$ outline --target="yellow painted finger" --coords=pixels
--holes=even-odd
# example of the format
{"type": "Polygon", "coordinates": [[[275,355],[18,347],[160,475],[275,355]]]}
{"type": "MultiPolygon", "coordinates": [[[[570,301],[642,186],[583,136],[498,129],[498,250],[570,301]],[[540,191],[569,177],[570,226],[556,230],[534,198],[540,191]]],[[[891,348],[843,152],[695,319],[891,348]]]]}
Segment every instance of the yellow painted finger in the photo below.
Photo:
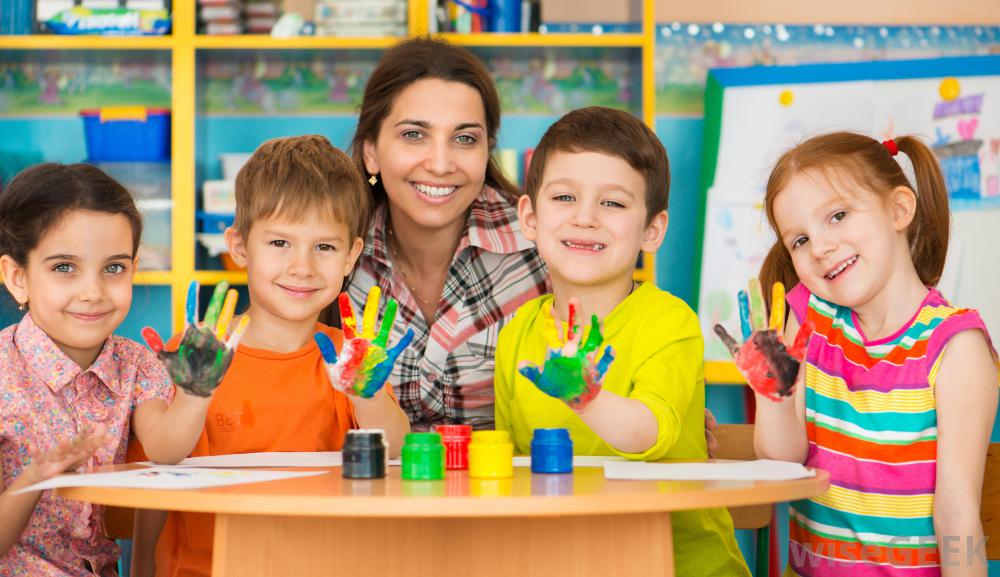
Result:
{"type": "Polygon", "coordinates": [[[216,335],[219,340],[225,340],[227,331],[235,312],[236,305],[238,300],[238,292],[234,289],[229,289],[226,294],[226,297],[222,308],[216,328],[216,335]]]}
{"type": "Polygon", "coordinates": [[[362,319],[362,333],[361,337],[370,341],[375,338],[375,324],[381,293],[380,287],[374,285],[368,293],[362,319]]]}
{"type": "Polygon", "coordinates": [[[754,332],[766,329],[767,327],[766,311],[762,288],[759,279],[755,277],[750,280],[748,290],[749,294],[751,327],[754,332]]]}
{"type": "Polygon", "coordinates": [[[772,287],[772,295],[769,328],[780,334],[784,332],[785,312],[785,288],[782,282],[776,282],[772,287]]]}

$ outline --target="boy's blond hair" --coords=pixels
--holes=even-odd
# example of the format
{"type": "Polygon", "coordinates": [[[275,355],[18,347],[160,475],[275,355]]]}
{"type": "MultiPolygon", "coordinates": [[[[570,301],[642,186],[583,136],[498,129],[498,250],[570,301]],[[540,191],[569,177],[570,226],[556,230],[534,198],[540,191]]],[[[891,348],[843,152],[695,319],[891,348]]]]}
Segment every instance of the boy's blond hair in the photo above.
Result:
{"type": "Polygon", "coordinates": [[[293,220],[303,219],[309,212],[318,211],[346,225],[352,238],[364,238],[371,217],[372,203],[370,191],[349,156],[332,145],[326,137],[318,134],[271,139],[261,144],[239,172],[236,181],[236,213],[234,227],[245,240],[254,221],[279,214],[293,220]]]}

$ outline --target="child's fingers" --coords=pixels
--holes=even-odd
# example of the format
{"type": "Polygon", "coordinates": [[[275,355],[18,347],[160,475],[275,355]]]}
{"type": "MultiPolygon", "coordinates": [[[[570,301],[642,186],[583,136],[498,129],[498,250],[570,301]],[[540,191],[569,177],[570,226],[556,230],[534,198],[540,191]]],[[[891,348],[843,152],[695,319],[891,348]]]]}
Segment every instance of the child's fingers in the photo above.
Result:
{"type": "Polygon", "coordinates": [[[381,290],[379,286],[375,285],[369,290],[365,306],[363,312],[362,324],[361,328],[362,332],[362,338],[370,340],[375,339],[375,320],[377,315],[379,303],[381,295],[381,290]]]}
{"type": "Polygon", "coordinates": [[[338,301],[341,319],[342,330],[346,341],[355,338],[357,331],[357,325],[352,305],[348,293],[344,292],[339,295],[338,301]]]}
{"type": "Polygon", "coordinates": [[[204,325],[212,329],[215,327],[220,315],[229,285],[228,281],[222,281],[216,285],[204,318],[204,325]]]}
{"type": "Polygon", "coordinates": [[[529,362],[523,362],[519,365],[518,372],[521,374],[537,386],[541,377],[541,372],[536,364],[529,362]]]}
{"type": "Polygon", "coordinates": [[[738,302],[742,336],[744,341],[748,340],[752,333],[752,328],[750,322],[750,311],[749,298],[747,292],[741,289],[738,293],[738,302]]]}
{"type": "Polygon", "coordinates": [[[615,358],[612,345],[606,346],[602,355],[596,366],[596,376],[597,380],[601,380],[615,358]]]}
{"type": "Polygon", "coordinates": [[[226,344],[227,349],[234,350],[237,348],[240,341],[245,333],[250,322],[249,314],[245,314],[240,320],[235,330],[231,334],[226,344]]]}
{"type": "Polygon", "coordinates": [[[159,353],[164,350],[164,344],[162,339],[155,329],[147,326],[142,329],[141,332],[143,338],[150,350],[155,353],[159,353]]]}
{"type": "Polygon", "coordinates": [[[570,298],[568,304],[568,320],[565,341],[567,342],[574,341],[577,336],[576,319],[576,315],[579,305],[578,300],[574,298],[570,298]]]}
{"type": "Polygon", "coordinates": [[[226,294],[225,300],[217,323],[215,332],[217,337],[220,341],[225,341],[229,326],[234,316],[236,306],[238,299],[238,292],[234,289],[229,289],[226,294]]]}
{"type": "Polygon", "coordinates": [[[770,316],[769,329],[774,331],[779,335],[783,333],[784,329],[785,299],[785,288],[782,282],[775,282],[772,288],[772,296],[770,316]]]}
{"type": "Polygon", "coordinates": [[[379,332],[374,342],[375,346],[385,347],[388,341],[389,336],[397,314],[398,307],[398,303],[394,298],[389,298],[385,312],[383,315],[379,332]]]}
{"type": "Polygon", "coordinates": [[[731,355],[735,358],[739,351],[740,345],[728,332],[721,324],[715,324],[714,331],[729,351],[731,355]]]}
{"type": "Polygon", "coordinates": [[[749,302],[751,326],[753,332],[766,329],[766,311],[762,288],[759,279],[755,277],[750,280],[749,285],[749,302]]]}
{"type": "Polygon", "coordinates": [[[186,304],[186,320],[189,325],[196,325],[198,321],[199,297],[199,282],[193,279],[189,285],[186,304]]]}
{"type": "Polygon", "coordinates": [[[404,335],[387,353],[387,358],[385,362],[394,363],[403,350],[410,344],[415,336],[413,329],[408,329],[404,335]]]}
{"type": "Polygon", "coordinates": [[[329,336],[324,333],[319,332],[314,334],[314,338],[319,348],[324,361],[328,364],[335,364],[338,358],[335,346],[329,336]]]}
{"type": "Polygon", "coordinates": [[[595,313],[592,317],[590,330],[586,341],[581,348],[581,352],[584,354],[588,354],[598,348],[603,341],[603,336],[601,332],[600,322],[597,315],[595,313]]]}

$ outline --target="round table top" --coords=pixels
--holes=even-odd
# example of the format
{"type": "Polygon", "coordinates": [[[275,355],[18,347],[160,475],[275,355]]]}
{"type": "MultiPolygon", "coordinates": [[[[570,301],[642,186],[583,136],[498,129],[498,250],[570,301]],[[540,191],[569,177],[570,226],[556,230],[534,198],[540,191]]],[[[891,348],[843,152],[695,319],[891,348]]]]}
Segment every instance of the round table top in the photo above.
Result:
{"type": "MultiPolygon", "coordinates": [[[[61,488],[56,490],[60,497],[113,506],[183,511],[288,516],[441,518],[446,517],[519,517],[643,513],[765,504],[807,498],[824,492],[829,487],[829,473],[818,469],[813,477],[787,481],[640,481],[606,480],[601,467],[577,467],[573,474],[555,475],[532,474],[529,468],[517,467],[511,479],[471,479],[465,471],[447,471],[446,479],[438,481],[410,481],[400,479],[400,467],[390,467],[386,478],[373,480],[343,479],[340,467],[326,468],[323,474],[275,481],[203,489],[167,490],[90,487],[61,488]]],[[[125,470],[135,465],[118,465],[97,471],[125,470]]]]}

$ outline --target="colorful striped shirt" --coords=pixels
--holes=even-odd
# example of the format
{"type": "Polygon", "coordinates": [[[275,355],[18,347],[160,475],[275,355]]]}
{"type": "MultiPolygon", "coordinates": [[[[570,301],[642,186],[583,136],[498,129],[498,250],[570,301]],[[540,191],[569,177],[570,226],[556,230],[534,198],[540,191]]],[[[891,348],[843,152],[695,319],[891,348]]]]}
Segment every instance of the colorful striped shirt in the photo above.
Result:
{"type": "Polygon", "coordinates": [[[850,575],[854,577],[889,576],[923,577],[940,575],[940,559],[934,532],[933,510],[936,479],[937,417],[934,384],[942,353],[951,337],[963,331],[979,329],[987,336],[987,330],[977,311],[953,307],[937,290],[931,288],[913,318],[892,336],[872,341],[866,339],[852,310],[821,299],[800,284],[788,294],[789,305],[801,323],[806,316],[816,328],[806,350],[805,387],[806,424],[809,447],[806,465],[830,471],[830,491],[809,499],[794,502],[790,509],[790,548],[787,575],[818,577],[850,575]]]}
{"type": "Polygon", "coordinates": [[[371,287],[377,284],[385,297],[395,298],[400,306],[390,343],[396,342],[409,326],[415,331],[415,338],[396,363],[390,378],[400,405],[407,414],[414,430],[426,430],[437,424],[464,423],[479,429],[492,429],[494,425],[494,361],[499,330],[522,304],[548,291],[548,273],[533,244],[521,235],[515,207],[495,189],[486,186],[471,206],[464,231],[450,264],[434,322],[429,325],[402,277],[395,269],[386,243],[388,212],[383,204],[378,210],[355,272],[347,288],[356,310],[361,310],[371,287]]]}

